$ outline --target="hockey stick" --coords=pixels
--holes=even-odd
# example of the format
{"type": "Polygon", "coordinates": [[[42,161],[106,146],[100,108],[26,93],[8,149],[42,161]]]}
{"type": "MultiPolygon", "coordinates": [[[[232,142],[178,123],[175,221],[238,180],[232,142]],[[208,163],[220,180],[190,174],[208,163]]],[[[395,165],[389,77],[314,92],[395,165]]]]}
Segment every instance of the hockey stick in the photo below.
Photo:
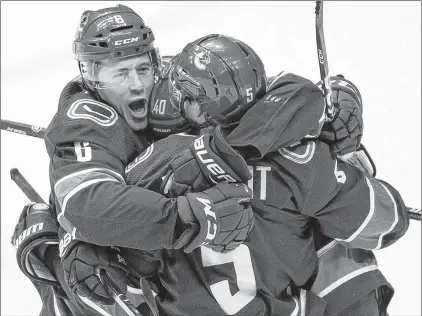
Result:
{"type": "Polygon", "coordinates": [[[316,37],[319,65],[321,81],[326,105],[326,114],[329,121],[331,121],[334,117],[335,111],[332,98],[331,84],[330,81],[328,65],[326,49],[323,27],[323,0],[319,1],[316,1],[316,6],[315,11],[316,17],[315,21],[316,31],[316,37]]]}
{"type": "MultiPolygon", "coordinates": [[[[25,194],[31,201],[45,203],[42,199],[38,194],[20,173],[16,168],[10,170],[12,180],[18,185],[25,194]]],[[[416,208],[407,207],[407,211],[409,212],[409,216],[411,219],[421,221],[421,210],[416,208]]],[[[27,128],[31,128],[31,126],[27,124],[20,123],[1,120],[3,130],[3,122],[8,122],[12,124],[13,128],[20,126],[27,128]]],[[[45,129],[41,127],[41,133],[35,135],[35,137],[43,138],[45,129]]],[[[24,135],[30,135],[25,133],[24,135]]],[[[29,136],[34,136],[33,134],[29,136]]],[[[13,130],[9,130],[13,132],[13,130]]],[[[21,134],[23,133],[17,132],[21,134]]]]}
{"type": "MultiPolygon", "coordinates": [[[[107,274],[105,270],[101,269],[97,273],[102,283],[110,293],[114,299],[129,316],[139,316],[141,315],[132,304],[126,296],[121,292],[117,286],[107,274]]],[[[29,199],[31,202],[42,203],[46,204],[45,202],[35,190],[23,176],[18,169],[14,168],[10,170],[11,178],[18,186],[29,199]]]]}
{"type": "Polygon", "coordinates": [[[42,203],[46,204],[44,200],[41,197],[29,183],[23,176],[19,171],[18,169],[14,168],[10,170],[10,174],[11,178],[18,186],[22,191],[29,199],[31,202],[42,203]]]}
{"type": "Polygon", "coordinates": [[[421,221],[421,209],[406,207],[409,217],[409,218],[414,220],[421,221]]]}
{"type": "Polygon", "coordinates": [[[130,316],[141,316],[141,314],[122,291],[118,287],[112,279],[110,278],[105,270],[99,267],[96,272],[96,273],[102,284],[111,295],[118,305],[130,316]]]}
{"type": "MultiPolygon", "coordinates": [[[[318,56],[320,73],[322,87],[325,99],[326,107],[326,114],[328,119],[332,120],[335,114],[335,111],[332,98],[331,84],[329,74],[328,64],[327,57],[325,41],[323,27],[323,2],[323,0],[316,1],[316,6],[315,10],[316,18],[315,22],[316,30],[316,36],[318,56]]],[[[416,220],[421,221],[421,210],[414,208],[406,207],[410,218],[416,220]]],[[[363,144],[362,147],[368,158],[370,166],[373,170],[369,172],[375,176],[376,170],[375,164],[363,144]]]]}
{"type": "Polygon", "coordinates": [[[40,127],[35,125],[30,125],[28,124],[11,121],[1,119],[1,129],[4,130],[11,132],[17,133],[23,135],[31,136],[39,138],[44,138],[45,134],[45,128],[40,127]]]}

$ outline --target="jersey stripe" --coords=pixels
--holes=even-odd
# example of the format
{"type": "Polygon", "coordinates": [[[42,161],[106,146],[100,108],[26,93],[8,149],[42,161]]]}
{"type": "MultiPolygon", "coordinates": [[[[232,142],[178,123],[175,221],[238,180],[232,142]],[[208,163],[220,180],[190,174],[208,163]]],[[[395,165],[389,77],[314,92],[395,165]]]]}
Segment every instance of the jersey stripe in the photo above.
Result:
{"type": "Polygon", "coordinates": [[[399,221],[397,205],[394,198],[389,190],[381,183],[375,180],[365,177],[365,179],[369,189],[370,207],[368,215],[358,229],[348,238],[344,240],[340,239],[335,239],[354,248],[371,249],[379,249],[383,246],[382,242],[384,237],[393,231],[399,221]]]}
{"type": "Polygon", "coordinates": [[[396,203],[394,198],[389,190],[381,183],[380,182],[381,185],[385,190],[393,203],[394,209],[394,220],[389,229],[380,235],[377,245],[375,249],[377,250],[381,248],[382,246],[382,241],[384,236],[392,231],[397,224],[399,219],[398,216],[397,203],[396,203]]]}
{"type": "Polygon", "coordinates": [[[66,181],[71,178],[78,177],[81,175],[98,171],[103,171],[106,173],[110,173],[114,175],[122,182],[124,182],[124,178],[118,173],[110,169],[102,168],[90,168],[88,169],[83,170],[73,173],[72,173],[58,180],[55,185],[54,187],[55,191],[56,189],[62,182],[66,181]]]}
{"type": "Polygon", "coordinates": [[[82,190],[96,183],[109,181],[110,182],[124,182],[123,177],[117,173],[111,170],[103,168],[91,168],[76,172],[64,177],[57,182],[54,188],[55,194],[61,210],[57,217],[59,222],[66,230],[70,229],[69,224],[64,218],[65,211],[70,199],[82,190]]]}
{"type": "Polygon", "coordinates": [[[350,249],[341,244],[334,241],[329,243],[318,251],[318,273],[311,289],[312,292],[317,293],[318,296],[323,297],[348,281],[364,273],[378,269],[375,257],[371,251],[362,249],[350,249]]]}
{"type": "Polygon", "coordinates": [[[81,300],[87,305],[91,307],[93,309],[99,313],[104,316],[113,316],[104,310],[99,306],[92,301],[87,298],[80,295],[78,295],[81,300]]]}
{"type": "Polygon", "coordinates": [[[318,293],[318,296],[323,297],[325,296],[341,285],[350,280],[364,273],[378,269],[378,265],[372,265],[370,266],[364,267],[358,270],[352,272],[339,279],[335,282],[333,283],[322,291],[318,293]]]}

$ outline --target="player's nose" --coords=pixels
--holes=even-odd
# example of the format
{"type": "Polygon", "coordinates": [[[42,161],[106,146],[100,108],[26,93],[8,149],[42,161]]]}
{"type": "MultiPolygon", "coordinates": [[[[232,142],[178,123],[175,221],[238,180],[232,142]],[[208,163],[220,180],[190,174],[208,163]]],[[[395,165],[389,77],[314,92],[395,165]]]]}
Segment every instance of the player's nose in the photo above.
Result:
{"type": "Polygon", "coordinates": [[[129,89],[133,92],[135,92],[139,93],[143,92],[145,86],[140,76],[135,72],[133,74],[133,71],[129,77],[130,81],[129,89]]]}

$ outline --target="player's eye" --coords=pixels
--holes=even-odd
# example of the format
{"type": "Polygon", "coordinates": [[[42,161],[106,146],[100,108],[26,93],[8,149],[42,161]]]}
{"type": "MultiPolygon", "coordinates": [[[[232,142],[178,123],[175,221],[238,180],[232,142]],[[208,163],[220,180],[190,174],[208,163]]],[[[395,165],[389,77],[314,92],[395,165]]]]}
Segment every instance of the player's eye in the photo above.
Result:
{"type": "Polygon", "coordinates": [[[119,72],[114,75],[115,78],[123,78],[127,76],[128,74],[128,72],[122,71],[123,72],[119,72]]]}
{"type": "Polygon", "coordinates": [[[142,74],[149,72],[151,69],[151,67],[147,66],[141,66],[143,67],[139,67],[137,71],[142,74]]]}

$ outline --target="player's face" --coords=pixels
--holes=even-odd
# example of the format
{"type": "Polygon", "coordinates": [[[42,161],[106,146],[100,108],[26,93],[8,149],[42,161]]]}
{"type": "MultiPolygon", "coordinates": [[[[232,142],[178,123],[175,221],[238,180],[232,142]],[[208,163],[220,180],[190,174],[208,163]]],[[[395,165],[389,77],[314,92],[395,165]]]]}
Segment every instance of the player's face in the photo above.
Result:
{"type": "Polygon", "coordinates": [[[146,128],[147,124],[148,105],[148,101],[154,82],[154,71],[149,56],[147,54],[119,61],[108,61],[102,65],[99,71],[97,80],[106,84],[106,88],[98,90],[99,94],[103,99],[117,110],[125,119],[133,130],[139,131],[146,128]]]}

